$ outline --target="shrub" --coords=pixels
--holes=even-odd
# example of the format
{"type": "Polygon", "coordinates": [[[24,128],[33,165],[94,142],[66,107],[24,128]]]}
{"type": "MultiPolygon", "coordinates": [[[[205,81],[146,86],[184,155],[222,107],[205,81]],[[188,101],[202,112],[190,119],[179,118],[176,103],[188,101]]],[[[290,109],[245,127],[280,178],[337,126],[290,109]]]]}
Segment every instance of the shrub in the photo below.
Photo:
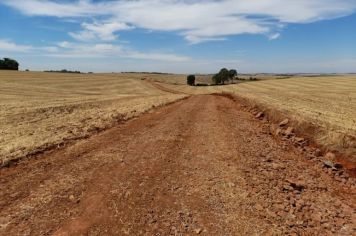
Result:
{"type": "Polygon", "coordinates": [[[191,86],[194,86],[195,84],[195,75],[188,75],[187,78],[187,84],[191,86]]]}

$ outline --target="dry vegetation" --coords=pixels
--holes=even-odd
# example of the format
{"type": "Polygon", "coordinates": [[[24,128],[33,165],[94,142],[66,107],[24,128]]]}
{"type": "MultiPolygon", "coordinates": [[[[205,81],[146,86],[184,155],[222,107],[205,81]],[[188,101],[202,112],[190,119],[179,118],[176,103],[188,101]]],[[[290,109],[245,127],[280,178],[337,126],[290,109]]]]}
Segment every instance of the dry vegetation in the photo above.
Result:
{"type": "MultiPolygon", "coordinates": [[[[0,72],[0,91],[1,95],[0,108],[0,160],[5,164],[7,160],[16,159],[52,146],[60,144],[67,140],[85,137],[96,131],[110,126],[116,122],[139,114],[155,106],[171,102],[187,95],[169,93],[169,91],[180,91],[187,94],[206,94],[220,92],[230,92],[248,100],[251,104],[275,111],[302,123],[308,123],[318,128],[313,135],[317,142],[335,150],[340,150],[351,156],[356,156],[356,76],[295,77],[286,79],[273,79],[273,76],[260,76],[261,81],[245,82],[238,81],[238,84],[221,86],[193,87],[185,85],[186,81],[186,75],[148,74],[131,73],[115,74],[69,74],[22,72],[0,72]],[[162,82],[154,87],[149,81],[162,82]],[[168,88],[167,92],[162,91],[161,86],[168,88]]],[[[210,76],[197,76],[197,82],[206,83],[210,80],[210,76]]]]}
{"type": "Polygon", "coordinates": [[[240,97],[248,99],[249,103],[253,105],[258,105],[263,109],[277,111],[281,114],[291,118],[296,121],[301,125],[308,124],[316,129],[311,131],[314,139],[319,143],[331,149],[340,151],[353,157],[356,162],[356,76],[348,75],[343,76],[298,77],[283,79],[269,79],[260,81],[246,82],[233,85],[202,87],[193,87],[182,85],[173,86],[169,84],[165,86],[192,94],[200,94],[216,92],[228,92],[236,94],[240,97]]]}
{"type": "Polygon", "coordinates": [[[0,71],[0,92],[1,96],[0,105],[0,163],[5,164],[12,160],[61,144],[65,141],[88,136],[89,134],[110,126],[119,121],[139,114],[148,110],[153,107],[172,102],[185,96],[164,92],[156,88],[146,81],[138,79],[143,75],[131,74],[72,74],[0,71]]]}

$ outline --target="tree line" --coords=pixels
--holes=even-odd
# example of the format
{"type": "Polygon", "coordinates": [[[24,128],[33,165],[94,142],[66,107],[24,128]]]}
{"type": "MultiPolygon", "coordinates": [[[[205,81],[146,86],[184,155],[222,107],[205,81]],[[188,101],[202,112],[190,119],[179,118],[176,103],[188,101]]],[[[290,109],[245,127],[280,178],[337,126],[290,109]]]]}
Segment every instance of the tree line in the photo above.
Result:
{"type": "Polygon", "coordinates": [[[19,68],[19,63],[15,60],[8,58],[3,58],[5,59],[0,59],[0,70],[18,70],[19,68]]]}
{"type": "MultiPolygon", "coordinates": [[[[224,84],[228,81],[233,81],[234,79],[237,75],[237,70],[233,69],[227,70],[229,69],[223,68],[217,73],[212,76],[212,81],[215,85],[224,84]]],[[[187,84],[191,86],[194,86],[195,84],[195,75],[188,75],[187,78],[187,84]]]]}
{"type": "Polygon", "coordinates": [[[80,74],[82,72],[78,71],[73,71],[65,69],[61,69],[63,70],[45,70],[44,72],[59,73],[76,73],[80,74]]]}

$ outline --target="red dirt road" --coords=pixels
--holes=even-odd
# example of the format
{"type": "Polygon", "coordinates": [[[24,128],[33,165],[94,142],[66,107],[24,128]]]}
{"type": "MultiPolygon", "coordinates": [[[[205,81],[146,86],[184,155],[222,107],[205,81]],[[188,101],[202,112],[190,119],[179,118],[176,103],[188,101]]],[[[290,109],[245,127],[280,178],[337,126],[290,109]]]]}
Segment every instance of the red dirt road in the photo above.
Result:
{"type": "Polygon", "coordinates": [[[355,233],[355,181],[344,174],[336,177],[315,161],[309,160],[296,148],[276,139],[265,131],[266,124],[241,109],[240,105],[226,97],[210,95],[194,96],[146,114],[65,148],[51,151],[29,160],[23,161],[16,166],[0,169],[0,235],[276,235],[296,234],[303,235],[351,235],[355,233]]]}

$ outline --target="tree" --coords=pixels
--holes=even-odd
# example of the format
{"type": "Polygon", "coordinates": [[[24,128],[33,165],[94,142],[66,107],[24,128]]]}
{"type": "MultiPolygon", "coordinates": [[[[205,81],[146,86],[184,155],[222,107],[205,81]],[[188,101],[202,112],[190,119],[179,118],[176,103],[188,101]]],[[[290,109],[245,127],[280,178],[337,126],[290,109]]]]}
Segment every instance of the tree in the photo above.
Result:
{"type": "Polygon", "coordinates": [[[214,84],[225,84],[226,81],[233,80],[237,75],[237,71],[233,69],[229,70],[225,68],[222,68],[219,72],[212,77],[212,82],[213,80],[214,84]]]}
{"type": "Polygon", "coordinates": [[[195,75],[188,75],[187,78],[187,84],[191,86],[194,86],[195,84],[195,75]]]}
{"type": "Polygon", "coordinates": [[[218,73],[221,80],[222,84],[225,84],[225,81],[228,81],[230,78],[229,70],[225,69],[227,68],[222,68],[219,73],[218,73]]]}
{"type": "Polygon", "coordinates": [[[221,83],[221,79],[219,75],[220,74],[215,74],[214,76],[213,74],[212,80],[215,85],[216,85],[221,83]]]}
{"type": "Polygon", "coordinates": [[[229,72],[229,76],[232,81],[233,81],[233,80],[237,75],[237,71],[234,69],[230,69],[229,72]]]}
{"type": "Polygon", "coordinates": [[[19,64],[17,61],[9,58],[4,58],[2,61],[0,58],[0,69],[9,70],[18,70],[19,64]]]}

